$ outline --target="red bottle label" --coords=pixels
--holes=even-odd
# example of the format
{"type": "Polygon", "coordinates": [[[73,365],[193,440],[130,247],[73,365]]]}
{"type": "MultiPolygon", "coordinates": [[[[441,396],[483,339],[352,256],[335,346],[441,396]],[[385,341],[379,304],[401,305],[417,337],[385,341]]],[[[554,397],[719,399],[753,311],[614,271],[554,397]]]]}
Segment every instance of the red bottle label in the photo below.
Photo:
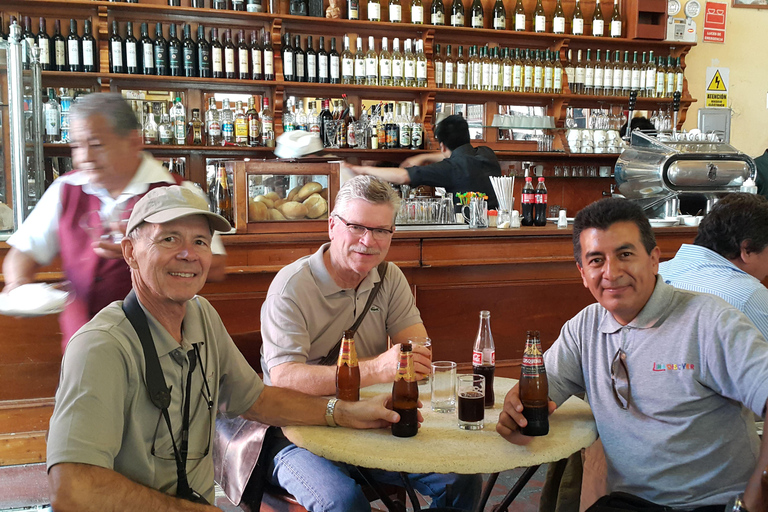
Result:
{"type": "Polygon", "coordinates": [[[547,202],[547,194],[535,194],[535,200],[536,204],[546,204],[547,202]]]}
{"type": "Polygon", "coordinates": [[[525,204],[534,204],[535,198],[535,194],[533,193],[523,193],[522,196],[522,203],[525,204]]]}
{"type": "Polygon", "coordinates": [[[546,373],[544,365],[543,358],[541,354],[535,355],[524,355],[521,370],[522,375],[534,375],[542,373],[546,373]]]}
{"type": "MultiPolygon", "coordinates": [[[[473,365],[477,365],[479,366],[483,364],[483,352],[479,351],[473,351],[473,365]]],[[[495,366],[495,352],[494,350],[491,354],[491,364],[495,366]]]]}

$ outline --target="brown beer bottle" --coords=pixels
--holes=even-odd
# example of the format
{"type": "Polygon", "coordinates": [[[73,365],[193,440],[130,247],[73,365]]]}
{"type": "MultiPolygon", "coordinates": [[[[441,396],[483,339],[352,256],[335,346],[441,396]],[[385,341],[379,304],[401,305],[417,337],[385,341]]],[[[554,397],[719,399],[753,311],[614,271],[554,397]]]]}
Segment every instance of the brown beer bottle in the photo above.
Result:
{"type": "Polygon", "coordinates": [[[225,164],[223,162],[218,164],[217,176],[214,191],[214,212],[228,220],[230,224],[234,227],[232,196],[229,186],[225,164]]]}
{"type": "Polygon", "coordinates": [[[354,331],[345,331],[343,337],[337,364],[336,375],[336,398],[345,401],[359,401],[360,381],[360,373],[357,356],[353,339],[354,331]]]}
{"type": "Polygon", "coordinates": [[[543,358],[538,331],[527,331],[527,337],[519,383],[520,399],[524,408],[522,413],[529,423],[522,430],[522,434],[530,436],[543,436],[549,433],[548,412],[548,383],[543,358]]]}
{"type": "Polygon", "coordinates": [[[413,360],[412,345],[405,343],[401,345],[400,359],[396,376],[392,391],[393,410],[401,416],[399,422],[392,425],[392,435],[399,437],[411,437],[416,435],[418,431],[418,404],[419,394],[413,360]]]}

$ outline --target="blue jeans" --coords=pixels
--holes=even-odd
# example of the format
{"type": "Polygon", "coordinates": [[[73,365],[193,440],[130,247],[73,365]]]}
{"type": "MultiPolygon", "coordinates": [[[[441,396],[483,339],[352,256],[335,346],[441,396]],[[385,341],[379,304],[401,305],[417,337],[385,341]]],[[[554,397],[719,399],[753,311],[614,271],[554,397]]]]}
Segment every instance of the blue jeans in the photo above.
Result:
{"type": "MultiPolygon", "coordinates": [[[[361,488],[350,475],[350,466],[343,463],[336,463],[317,456],[306,450],[291,444],[277,454],[268,470],[268,476],[271,484],[281,486],[294,496],[302,506],[311,512],[330,512],[370,511],[370,505],[361,488]]],[[[467,475],[430,473],[408,475],[413,486],[421,494],[432,498],[432,508],[448,506],[471,511],[479,499],[482,488],[482,477],[478,475],[467,475]],[[454,498],[451,503],[446,503],[446,485],[451,485],[451,493],[454,498]]],[[[380,470],[369,470],[377,482],[389,484],[403,485],[398,472],[380,470]]]]}

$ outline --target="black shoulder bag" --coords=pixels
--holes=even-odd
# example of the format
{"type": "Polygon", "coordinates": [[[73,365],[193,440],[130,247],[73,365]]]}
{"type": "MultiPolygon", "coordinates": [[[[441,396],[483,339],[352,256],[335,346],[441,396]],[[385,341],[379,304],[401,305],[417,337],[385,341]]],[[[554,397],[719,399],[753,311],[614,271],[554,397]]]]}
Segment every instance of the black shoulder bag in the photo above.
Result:
{"type": "MultiPolygon", "coordinates": [[[[177,467],[177,475],[178,479],[176,497],[195,503],[209,504],[205,498],[190,487],[186,470],[186,464],[188,449],[189,415],[191,396],[190,392],[192,375],[199,360],[202,369],[202,363],[197,345],[188,355],[189,361],[189,369],[187,377],[185,399],[183,405],[182,431],[180,449],[177,447],[173,434],[168,408],[171,402],[170,391],[165,381],[156,348],[154,344],[145,314],[138,302],[134,290],[130,291],[123,303],[122,309],[136,332],[141,342],[146,366],[146,382],[151,401],[157,408],[161,410],[170,434],[177,467]]],[[[205,375],[202,376],[205,383],[205,375]]]]}

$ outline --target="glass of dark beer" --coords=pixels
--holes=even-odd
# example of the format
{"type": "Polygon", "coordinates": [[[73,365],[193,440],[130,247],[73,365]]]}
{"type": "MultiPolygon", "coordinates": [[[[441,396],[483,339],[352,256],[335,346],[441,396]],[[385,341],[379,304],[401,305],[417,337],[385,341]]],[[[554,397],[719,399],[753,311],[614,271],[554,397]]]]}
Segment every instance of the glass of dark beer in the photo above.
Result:
{"type": "Polygon", "coordinates": [[[467,430],[478,430],[483,429],[484,417],[485,381],[485,377],[481,375],[472,374],[458,376],[458,425],[460,429],[467,430]]]}

